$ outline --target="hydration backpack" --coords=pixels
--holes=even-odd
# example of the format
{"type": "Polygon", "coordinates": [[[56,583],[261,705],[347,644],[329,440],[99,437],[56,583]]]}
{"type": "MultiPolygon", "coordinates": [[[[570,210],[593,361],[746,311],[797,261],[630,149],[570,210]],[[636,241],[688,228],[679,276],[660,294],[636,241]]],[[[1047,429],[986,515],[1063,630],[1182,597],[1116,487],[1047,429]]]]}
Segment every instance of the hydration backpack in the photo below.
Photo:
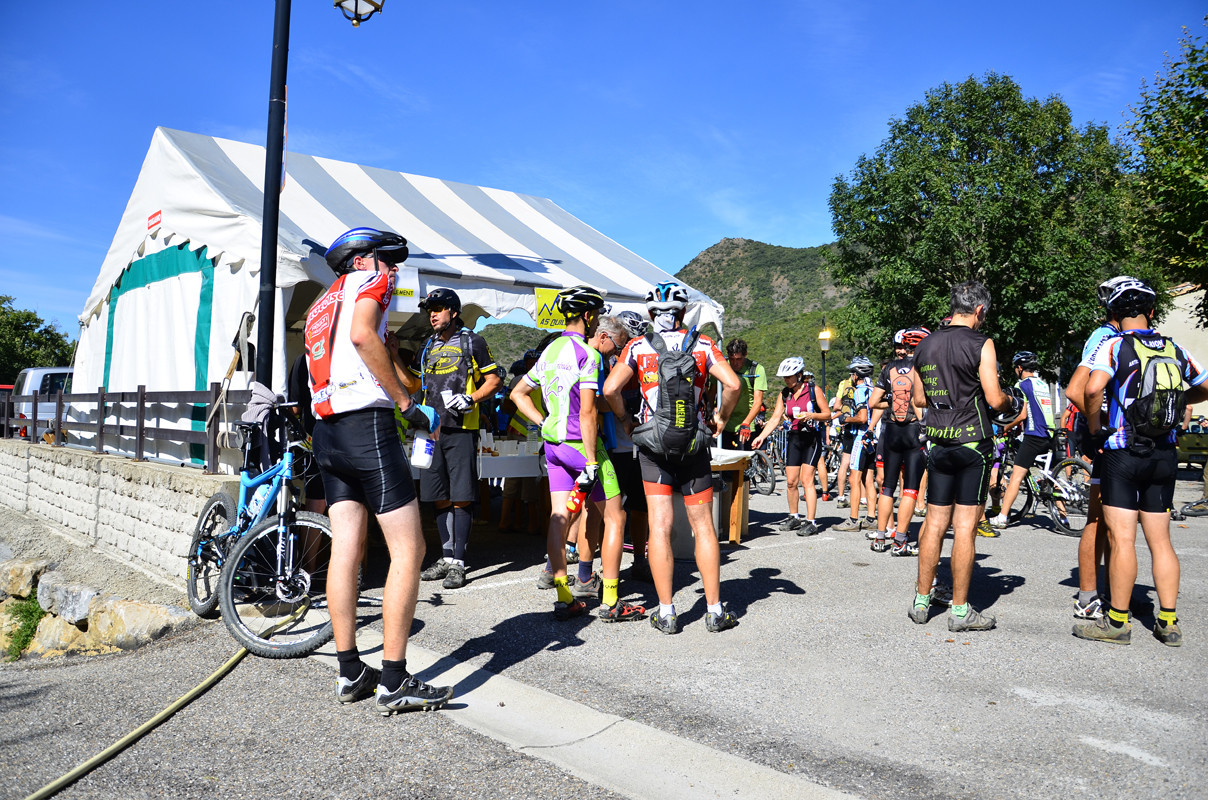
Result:
{"type": "Polygon", "coordinates": [[[1135,400],[1124,409],[1124,419],[1139,437],[1156,440],[1166,436],[1182,419],[1185,407],[1183,373],[1175,344],[1168,338],[1160,336],[1147,337],[1133,334],[1127,334],[1122,337],[1117,363],[1126,368],[1137,362],[1135,400]]]}
{"type": "Polygon", "coordinates": [[[905,423],[915,419],[912,410],[912,401],[913,383],[911,375],[911,367],[901,368],[893,368],[890,383],[890,418],[896,423],[905,423]]]}
{"type": "Polygon", "coordinates": [[[707,448],[709,433],[700,425],[695,385],[700,373],[693,351],[700,334],[694,329],[685,336],[681,350],[669,351],[660,333],[652,332],[645,337],[657,354],[659,382],[657,399],[649,420],[635,428],[631,437],[634,443],[646,451],[673,462],[681,462],[707,448]]]}

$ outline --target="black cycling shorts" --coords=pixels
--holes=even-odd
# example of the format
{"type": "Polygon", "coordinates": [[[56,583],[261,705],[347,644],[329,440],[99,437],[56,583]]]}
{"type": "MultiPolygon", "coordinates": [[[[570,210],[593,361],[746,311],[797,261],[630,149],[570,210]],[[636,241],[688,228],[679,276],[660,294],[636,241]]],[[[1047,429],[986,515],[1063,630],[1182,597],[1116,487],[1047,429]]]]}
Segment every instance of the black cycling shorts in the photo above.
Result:
{"type": "Polygon", "coordinates": [[[746,442],[742,442],[739,438],[738,431],[723,430],[722,435],[722,447],[726,449],[731,449],[747,451],[751,450],[751,441],[762,432],[763,426],[754,424],[751,428],[751,436],[746,442]]]}
{"type": "Polygon", "coordinates": [[[884,476],[881,494],[892,498],[897,488],[900,472],[903,476],[902,487],[904,493],[911,493],[917,497],[926,465],[926,454],[919,441],[919,427],[917,423],[900,424],[891,422],[884,425],[880,442],[883,449],[884,476]]]}
{"type": "Polygon", "coordinates": [[[1015,457],[1015,465],[1028,470],[1034,465],[1036,458],[1051,450],[1053,445],[1053,438],[1034,436],[1024,434],[1015,457]]]}
{"type": "Polygon", "coordinates": [[[372,408],[344,413],[317,421],[313,435],[313,447],[322,478],[325,496],[329,505],[348,500],[360,503],[376,514],[382,514],[401,508],[416,499],[414,481],[397,432],[394,415],[392,409],[372,408]]]}
{"type": "Polygon", "coordinates": [[[439,438],[435,442],[432,464],[427,469],[418,470],[420,483],[420,497],[424,502],[447,501],[454,503],[464,503],[477,501],[479,494],[477,461],[478,451],[478,431],[455,428],[447,428],[442,426],[439,438]]]}
{"type": "Polygon", "coordinates": [[[810,429],[792,431],[786,431],[786,467],[816,467],[823,449],[822,431],[810,429]]]}
{"type": "Polygon", "coordinates": [[[623,497],[623,507],[626,512],[647,512],[647,507],[642,474],[637,457],[633,455],[632,447],[627,449],[613,451],[609,453],[623,497]]]}
{"type": "Polygon", "coordinates": [[[929,505],[946,506],[956,505],[971,506],[985,505],[993,456],[993,439],[987,439],[979,442],[952,445],[932,444],[927,453],[927,463],[929,479],[927,501],[929,505]]]}
{"type": "Polygon", "coordinates": [[[858,434],[856,431],[843,428],[839,436],[841,447],[841,452],[845,454],[851,454],[855,440],[858,434]]]}
{"type": "Polygon", "coordinates": [[[650,454],[639,448],[638,461],[643,483],[651,485],[644,487],[647,494],[662,494],[669,495],[673,492],[678,492],[686,498],[708,492],[707,500],[712,498],[712,476],[710,455],[707,449],[682,462],[670,462],[665,459],[650,454]]]}
{"type": "Polygon", "coordinates": [[[1095,462],[1100,469],[1099,489],[1102,505],[1145,512],[1162,513],[1172,508],[1177,469],[1177,452],[1174,448],[1154,450],[1149,456],[1138,456],[1126,450],[1105,450],[1095,462]]]}

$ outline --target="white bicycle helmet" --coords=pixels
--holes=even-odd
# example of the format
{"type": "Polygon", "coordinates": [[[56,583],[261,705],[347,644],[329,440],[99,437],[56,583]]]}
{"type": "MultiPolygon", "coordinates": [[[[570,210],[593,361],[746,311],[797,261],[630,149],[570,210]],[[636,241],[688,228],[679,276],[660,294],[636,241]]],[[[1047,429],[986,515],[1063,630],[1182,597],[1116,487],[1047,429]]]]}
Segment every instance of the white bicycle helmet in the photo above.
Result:
{"type": "Polygon", "coordinates": [[[1156,292],[1144,281],[1130,278],[1119,283],[1115,286],[1106,304],[1108,309],[1122,318],[1147,312],[1153,309],[1156,298],[1156,292]]]}
{"type": "Polygon", "coordinates": [[[1120,275],[1109,279],[1100,284],[1097,290],[1097,296],[1100,304],[1106,307],[1114,292],[1121,284],[1131,281],[1137,281],[1137,279],[1127,275],[1120,275]]]}
{"type": "Polygon", "coordinates": [[[779,365],[777,371],[777,377],[785,377],[798,374],[803,372],[805,368],[803,358],[794,356],[783,359],[779,365]]]}
{"type": "Polygon", "coordinates": [[[637,338],[645,335],[648,327],[648,321],[640,316],[637,312],[627,310],[619,313],[617,318],[625,328],[629,334],[631,338],[637,338]]]}
{"type": "Polygon", "coordinates": [[[682,311],[687,306],[688,296],[686,289],[677,282],[659,282],[646,296],[646,304],[647,310],[653,312],[682,311]]]}

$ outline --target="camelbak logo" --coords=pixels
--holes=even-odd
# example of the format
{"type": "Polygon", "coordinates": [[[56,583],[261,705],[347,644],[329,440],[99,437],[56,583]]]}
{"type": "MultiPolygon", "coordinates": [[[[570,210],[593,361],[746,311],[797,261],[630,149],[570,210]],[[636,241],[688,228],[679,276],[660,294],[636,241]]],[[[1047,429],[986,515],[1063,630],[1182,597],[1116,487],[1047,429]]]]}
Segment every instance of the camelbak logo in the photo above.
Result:
{"type": "Polygon", "coordinates": [[[686,427],[687,421],[687,405],[685,401],[681,400],[677,400],[675,405],[674,424],[675,428],[682,428],[686,427]]]}

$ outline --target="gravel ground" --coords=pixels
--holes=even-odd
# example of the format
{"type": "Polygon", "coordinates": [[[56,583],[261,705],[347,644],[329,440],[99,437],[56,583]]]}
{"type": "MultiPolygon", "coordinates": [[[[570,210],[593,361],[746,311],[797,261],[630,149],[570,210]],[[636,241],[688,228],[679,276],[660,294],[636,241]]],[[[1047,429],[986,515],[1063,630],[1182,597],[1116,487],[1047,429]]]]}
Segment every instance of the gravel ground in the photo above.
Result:
{"type": "MultiPolygon", "coordinates": [[[[701,587],[691,562],[677,562],[675,597],[684,631],[664,637],[645,624],[605,625],[589,618],[555,624],[550,613],[553,593],[534,590],[543,547],[539,537],[499,534],[489,527],[475,526],[469,585],[455,592],[424,583],[413,642],[444,655],[824,785],[870,798],[1205,797],[1208,778],[1208,712],[1196,695],[1208,665],[1208,519],[1173,523],[1173,538],[1184,568],[1179,608],[1187,644],[1166,649],[1150,636],[1152,609],[1137,615],[1130,648],[1086,642],[1071,637],[1071,599],[1076,587],[1076,539],[1056,535],[1047,519],[1010,528],[998,539],[979,539],[972,603],[998,617],[997,631],[949,635],[942,613],[921,627],[907,620],[917,562],[870,552],[862,533],[832,533],[806,538],[770,530],[786,509],[782,482],[777,496],[752,498],[751,533],[740,547],[723,547],[722,593],[743,622],[720,636],[704,632],[701,587]]],[[[453,726],[457,710],[385,720],[360,707],[340,708],[330,698],[334,673],[313,662],[248,659],[215,689],[62,796],[367,796],[385,789],[405,797],[611,796],[540,761],[453,726]]],[[[76,661],[22,662],[0,668],[1,772],[21,797],[104,747],[204,678],[236,649],[220,624],[207,624],[134,653],[76,661]]],[[[1137,601],[1155,601],[1146,547],[1140,546],[1137,601]]],[[[1178,504],[1200,496],[1199,473],[1183,472],[1176,496],[1178,504]]],[[[651,605],[653,586],[624,580],[622,594],[651,605]]],[[[844,513],[822,502],[818,518],[831,525],[844,513]]],[[[658,769],[656,757],[634,769],[658,769]]]]}

